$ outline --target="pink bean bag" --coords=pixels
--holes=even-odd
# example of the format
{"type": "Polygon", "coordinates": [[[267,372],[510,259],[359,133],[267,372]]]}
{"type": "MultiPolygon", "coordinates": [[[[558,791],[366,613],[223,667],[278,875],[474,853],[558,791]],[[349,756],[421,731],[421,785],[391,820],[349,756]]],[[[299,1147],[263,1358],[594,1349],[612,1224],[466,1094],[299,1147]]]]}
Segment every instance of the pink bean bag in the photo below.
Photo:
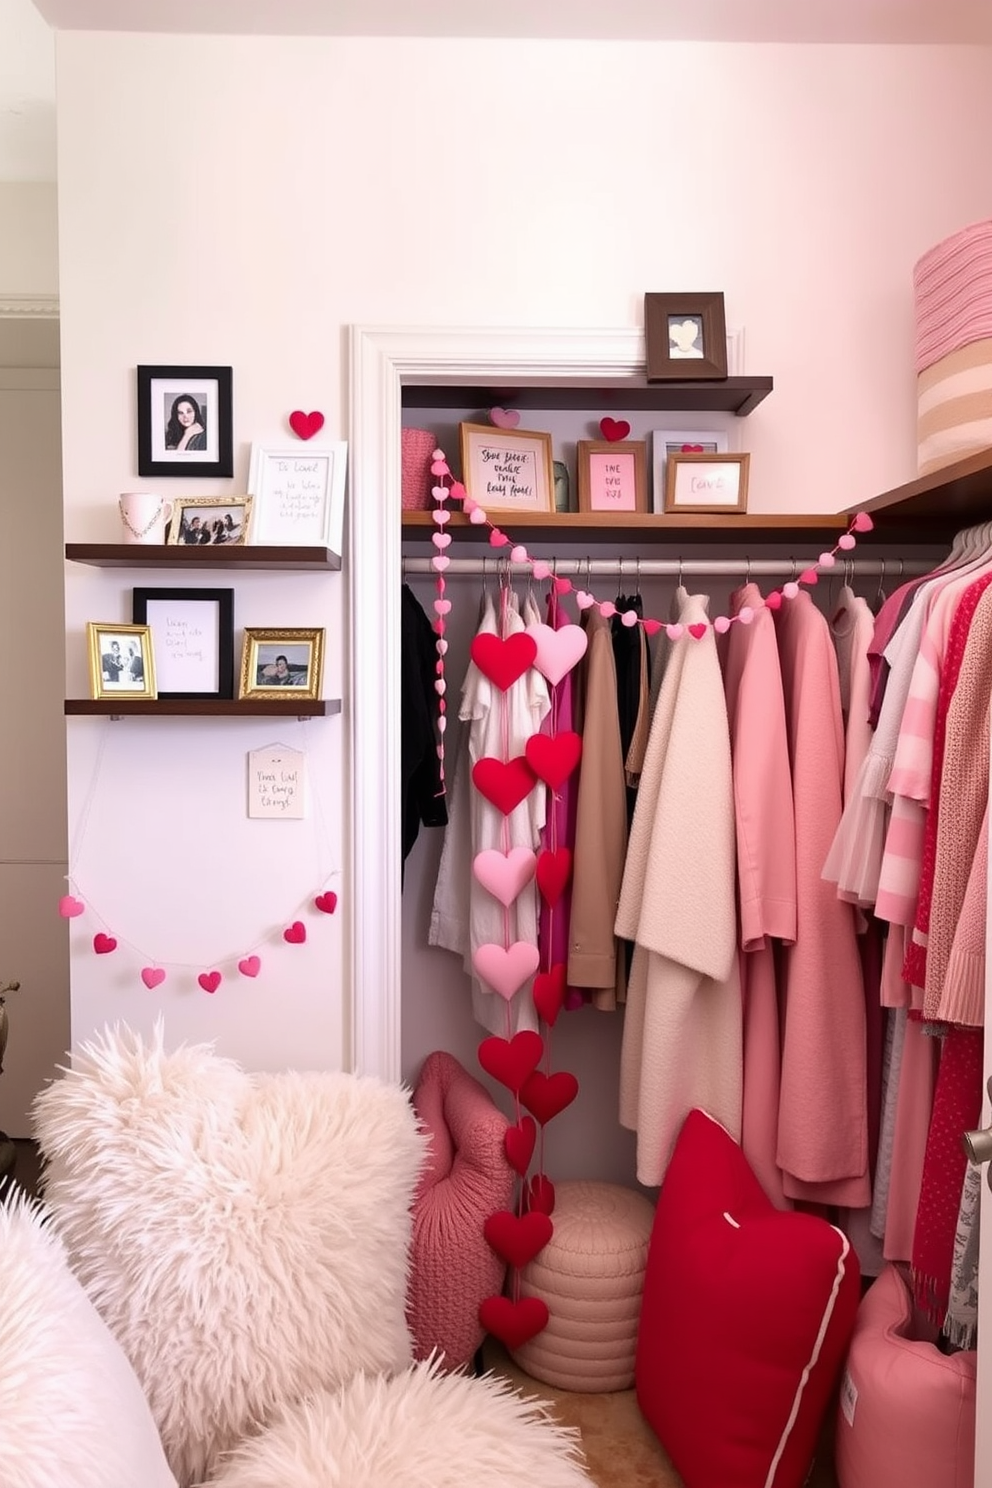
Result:
{"type": "Polygon", "coordinates": [[[406,1309],[417,1359],[425,1359],[435,1348],[443,1352],[443,1368],[451,1370],[470,1363],[485,1337],[477,1315],[481,1301],[502,1292],[506,1268],[484,1239],[483,1224],[491,1213],[511,1206],[515,1176],[504,1152],[504,1134],[509,1123],[484,1088],[450,1053],[437,1050],[425,1059],[413,1097],[414,1109],[432,1141],[414,1201],[411,1272],[406,1309]]]}

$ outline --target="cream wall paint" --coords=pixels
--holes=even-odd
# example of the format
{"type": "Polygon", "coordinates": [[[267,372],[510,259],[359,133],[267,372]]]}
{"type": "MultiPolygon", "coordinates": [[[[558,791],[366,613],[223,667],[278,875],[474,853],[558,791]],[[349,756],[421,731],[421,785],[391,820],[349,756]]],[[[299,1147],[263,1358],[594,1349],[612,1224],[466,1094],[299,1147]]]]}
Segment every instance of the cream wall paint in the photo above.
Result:
{"type": "Polygon", "coordinates": [[[0,181],[0,301],[9,296],[55,296],[58,292],[58,257],[57,190],[55,184],[0,181]]]}
{"type": "MultiPolygon", "coordinates": [[[[911,270],[916,257],[939,238],[988,211],[992,54],[988,49],[816,47],[138,36],[59,34],[59,155],[66,529],[69,539],[113,538],[115,493],[134,484],[133,367],[138,362],[230,362],[235,370],[236,490],[244,489],[250,439],[271,436],[293,406],[323,408],[331,436],[346,432],[345,329],[348,324],[638,326],[645,289],[722,288],[730,324],[747,328],[747,370],[775,375],[776,391],[748,422],[752,510],[833,510],[914,473],[911,270]]],[[[79,879],[103,913],[144,951],[186,963],[238,946],[310,891],[301,831],[260,832],[240,815],[244,750],[273,736],[263,725],[70,724],[70,822],[87,822],[79,879]],[[99,798],[86,807],[101,739],[106,740],[99,798]]],[[[271,946],[272,982],[225,984],[213,1000],[191,989],[187,970],[149,997],[136,981],[139,953],[93,958],[83,921],[73,922],[73,1028],[78,1039],[110,1015],[149,1022],[160,1005],[178,1034],[216,1034],[226,1050],[261,1065],[345,1058],[340,921],[314,926],[307,947],[271,946]]],[[[342,579],[267,575],[237,582],[238,623],[327,624],[329,693],[341,688],[342,579]]],[[[69,691],[84,691],[83,622],[127,614],[129,577],[112,571],[72,569],[67,576],[69,691]]],[[[307,725],[314,773],[322,776],[332,866],[343,861],[340,725],[333,721],[307,725]]],[[[223,483],[172,482],[188,491],[225,489],[223,483]]]]}

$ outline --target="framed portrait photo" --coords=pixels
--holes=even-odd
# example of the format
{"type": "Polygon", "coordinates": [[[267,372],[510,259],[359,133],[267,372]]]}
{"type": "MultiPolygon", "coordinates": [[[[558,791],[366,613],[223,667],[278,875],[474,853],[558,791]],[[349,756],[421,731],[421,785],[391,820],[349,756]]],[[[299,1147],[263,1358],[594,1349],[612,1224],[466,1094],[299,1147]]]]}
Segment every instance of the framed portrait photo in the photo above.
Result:
{"type": "Polygon", "coordinates": [[[647,293],[644,298],[644,318],[647,380],[727,379],[727,342],[723,293],[713,292],[679,294],[647,293]]]}
{"type": "Polygon", "coordinates": [[[88,655],[91,695],[94,699],[127,698],[155,699],[157,694],[150,626],[143,624],[87,622],[88,655]]]}
{"type": "Polygon", "coordinates": [[[665,429],[651,431],[652,474],[651,497],[651,509],[656,513],[663,513],[667,471],[667,462],[670,455],[681,453],[704,453],[709,454],[726,453],[729,449],[729,435],[722,430],[691,430],[665,429]]]}
{"type": "Polygon", "coordinates": [[[211,698],[228,699],[233,697],[233,588],[214,588],[135,587],[132,592],[132,618],[135,623],[146,624],[152,632],[158,698],[165,699],[211,698]]]}
{"type": "Polygon", "coordinates": [[[147,477],[230,477],[233,473],[232,401],[232,368],[226,367],[137,366],[138,475],[147,477]]]}
{"type": "Polygon", "coordinates": [[[244,633],[238,698],[275,699],[294,697],[317,700],[321,695],[324,629],[274,629],[246,628],[244,633]]]}
{"type": "Polygon", "coordinates": [[[320,546],[341,554],[342,546],[347,445],[344,441],[305,447],[275,448],[252,444],[248,489],[254,501],[252,539],[253,544],[320,546]]]}
{"type": "Polygon", "coordinates": [[[462,478],[467,494],[487,512],[554,512],[554,479],[551,434],[544,432],[501,429],[493,426],[461,422],[459,426],[462,478]]]}
{"type": "Polygon", "coordinates": [[[665,513],[745,513],[746,507],[750,454],[717,454],[676,452],[668,456],[665,498],[665,513]]]}
{"type": "Polygon", "coordinates": [[[166,539],[168,545],[180,544],[187,546],[221,546],[244,545],[248,542],[252,513],[252,496],[247,495],[235,497],[179,497],[174,499],[166,539]]]}
{"type": "Polygon", "coordinates": [[[628,514],[647,512],[646,449],[643,441],[607,441],[579,440],[577,446],[578,503],[580,512],[628,514]]]}

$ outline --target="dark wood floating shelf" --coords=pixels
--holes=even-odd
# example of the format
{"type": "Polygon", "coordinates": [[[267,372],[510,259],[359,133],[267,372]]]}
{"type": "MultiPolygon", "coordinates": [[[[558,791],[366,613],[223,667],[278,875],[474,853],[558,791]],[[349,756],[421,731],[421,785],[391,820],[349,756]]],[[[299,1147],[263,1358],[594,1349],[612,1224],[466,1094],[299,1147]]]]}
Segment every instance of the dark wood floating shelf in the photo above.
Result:
{"type": "Polygon", "coordinates": [[[552,384],[540,379],[519,379],[510,386],[484,386],[434,381],[428,384],[408,383],[402,387],[402,405],[409,409],[440,408],[489,408],[493,405],[524,409],[623,411],[729,412],[746,417],[773,389],[773,377],[731,377],[723,380],[649,381],[641,375],[611,378],[578,378],[552,384]]]}
{"type": "Polygon", "coordinates": [[[847,516],[861,510],[872,514],[875,524],[874,534],[865,534],[862,539],[887,539],[895,531],[924,540],[950,539],[959,529],[992,519],[992,449],[987,449],[851,507],[847,516]]]}
{"type": "Polygon", "coordinates": [[[309,546],[227,545],[216,546],[67,543],[64,551],[68,560],[103,567],[224,570],[235,569],[319,571],[341,569],[341,557],[329,549],[309,546]]]}
{"type": "MultiPolygon", "coordinates": [[[[846,528],[850,519],[842,514],[638,514],[620,517],[603,513],[492,513],[490,518],[497,527],[504,516],[511,536],[525,531],[534,540],[553,541],[565,534],[573,539],[585,535],[592,541],[603,542],[614,536],[624,542],[635,536],[655,541],[669,534],[683,542],[725,543],[745,534],[753,542],[786,542],[794,533],[810,540],[817,534],[832,543],[846,528]]],[[[462,512],[452,512],[448,526],[458,532],[458,538],[488,542],[489,527],[472,524],[462,512]]],[[[401,517],[404,534],[411,537],[434,525],[431,511],[407,512],[401,517]]]]}
{"type": "Polygon", "coordinates": [[[229,717],[271,716],[288,717],[319,717],[340,714],[342,702],[338,699],[307,700],[279,699],[121,699],[67,699],[64,704],[65,715],[134,716],[160,717],[166,715],[229,717]]]}

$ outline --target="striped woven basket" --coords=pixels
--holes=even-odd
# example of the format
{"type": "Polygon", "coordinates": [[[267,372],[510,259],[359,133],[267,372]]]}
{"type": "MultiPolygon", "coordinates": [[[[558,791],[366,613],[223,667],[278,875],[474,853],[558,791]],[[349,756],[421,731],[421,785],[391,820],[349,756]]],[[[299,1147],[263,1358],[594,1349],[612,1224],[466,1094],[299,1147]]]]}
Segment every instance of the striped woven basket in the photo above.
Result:
{"type": "Polygon", "coordinates": [[[918,389],[918,469],[922,476],[971,454],[992,447],[992,220],[974,223],[930,249],[914,267],[914,293],[916,320],[916,366],[918,389]]]}

